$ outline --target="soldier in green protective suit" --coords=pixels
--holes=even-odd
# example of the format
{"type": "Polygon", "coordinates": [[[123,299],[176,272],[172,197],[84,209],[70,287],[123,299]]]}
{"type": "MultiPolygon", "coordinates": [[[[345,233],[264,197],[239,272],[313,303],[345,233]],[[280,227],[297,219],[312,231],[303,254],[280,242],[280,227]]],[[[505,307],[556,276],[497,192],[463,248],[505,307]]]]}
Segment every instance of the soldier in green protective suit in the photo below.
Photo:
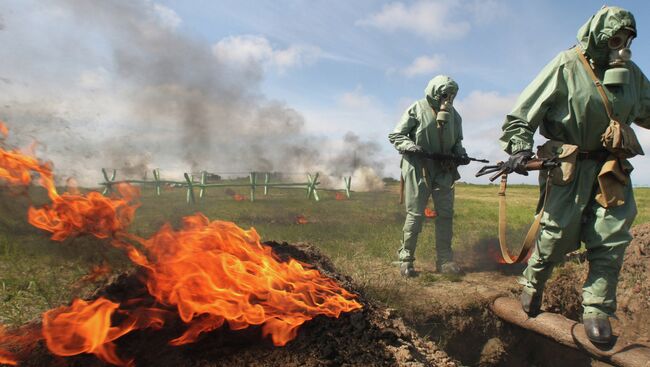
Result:
{"type": "Polygon", "coordinates": [[[555,152],[560,157],[564,147],[577,147],[572,163],[563,168],[572,169],[557,175],[540,174],[540,184],[543,193],[546,185],[551,185],[541,222],[541,230],[535,250],[520,281],[524,287],[521,299],[523,309],[533,317],[540,311],[543,288],[555,265],[563,260],[565,254],[578,248],[584,243],[589,263],[589,273],[583,287],[583,321],[587,336],[595,343],[609,343],[612,336],[609,319],[616,311],[616,289],[625,249],[631,240],[629,230],[637,211],[629,174],[632,168],[626,158],[643,153],[629,125],[633,122],[644,128],[650,128],[650,83],[636,64],[631,61],[630,43],[636,35],[635,19],[629,11],[615,7],[603,7],[578,31],[576,47],[562,52],[550,62],[523,92],[503,125],[502,146],[511,156],[506,164],[510,172],[524,173],[523,166],[533,155],[533,136],[538,127],[542,135],[554,142],[555,152]],[[604,132],[619,134],[625,146],[616,148],[602,142],[604,132]],[[604,86],[604,98],[600,93],[594,78],[604,86]],[[616,173],[614,182],[605,180],[612,171],[616,173]],[[613,199],[607,196],[612,189],[616,194],[613,199]],[[612,121],[621,123],[612,131],[612,121]]]}
{"type": "Polygon", "coordinates": [[[453,107],[453,101],[458,91],[458,84],[447,76],[440,75],[433,78],[428,84],[425,90],[425,98],[418,100],[407,109],[393,132],[389,136],[389,140],[403,156],[401,163],[401,172],[404,185],[406,216],[401,244],[398,254],[401,274],[408,277],[416,275],[413,266],[418,235],[421,231],[424,219],[424,212],[429,196],[432,196],[437,216],[435,220],[435,234],[438,270],[447,273],[459,273],[460,269],[453,261],[451,246],[454,198],[454,182],[460,177],[455,164],[468,164],[469,160],[462,145],[461,117],[453,107]],[[455,162],[451,161],[438,161],[423,158],[421,153],[433,153],[450,154],[461,158],[455,162]]]}

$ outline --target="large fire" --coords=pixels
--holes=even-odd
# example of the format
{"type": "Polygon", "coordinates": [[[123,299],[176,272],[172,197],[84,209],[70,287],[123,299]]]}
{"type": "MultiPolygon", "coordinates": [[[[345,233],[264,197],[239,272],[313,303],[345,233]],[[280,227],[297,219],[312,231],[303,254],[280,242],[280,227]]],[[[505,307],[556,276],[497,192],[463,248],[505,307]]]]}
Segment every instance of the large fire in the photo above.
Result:
{"type": "Polygon", "coordinates": [[[145,249],[146,255],[131,246],[128,253],[133,262],[147,269],[148,275],[146,282],[149,291],[161,304],[176,306],[182,320],[189,325],[187,331],[171,343],[177,345],[194,342],[201,332],[212,330],[219,327],[225,322],[234,330],[246,328],[251,325],[262,325],[263,335],[270,335],[274,345],[282,346],[294,338],[300,325],[318,315],[337,317],[343,312],[347,312],[360,308],[359,304],[352,300],[353,296],[334,282],[308,266],[292,259],[285,263],[276,258],[269,247],[260,243],[260,238],[254,229],[246,231],[230,222],[210,221],[202,213],[184,218],[181,230],[175,230],[169,225],[165,225],[157,234],[146,240],[131,236],[145,249]]]}
{"type": "MultiPolygon", "coordinates": [[[[244,230],[229,222],[211,221],[200,213],[184,218],[182,227],[176,231],[167,223],[152,238],[145,239],[126,232],[135,214],[139,192],[133,186],[123,185],[118,186],[119,197],[105,197],[96,192],[58,194],[50,165],[16,151],[6,151],[0,147],[0,178],[10,184],[26,186],[31,183],[31,172],[40,174],[40,183],[47,191],[52,203],[40,208],[31,207],[28,213],[29,223],[52,233],[52,240],[62,241],[73,236],[91,234],[98,238],[110,238],[113,245],[126,251],[130,259],[146,271],[145,284],[160,308],[137,307],[138,300],[127,300],[129,308],[103,298],[92,301],[74,300],[71,305],[44,312],[42,334],[51,353],[62,356],[92,353],[109,364],[131,365],[132,361],[118,356],[114,341],[133,330],[162,326],[172,310],[186,325],[186,330],[169,344],[176,345],[194,342],[200,334],[221,327],[225,322],[233,331],[260,324],[264,336],[269,336],[275,345],[282,346],[296,337],[298,328],[305,322],[319,315],[332,317],[361,308],[353,295],[319,272],[296,260],[282,261],[275,256],[270,248],[260,243],[260,238],[254,229],[244,230]],[[113,315],[121,313],[120,321],[116,326],[113,315]]],[[[0,349],[0,363],[16,364],[18,358],[0,349]]]]}

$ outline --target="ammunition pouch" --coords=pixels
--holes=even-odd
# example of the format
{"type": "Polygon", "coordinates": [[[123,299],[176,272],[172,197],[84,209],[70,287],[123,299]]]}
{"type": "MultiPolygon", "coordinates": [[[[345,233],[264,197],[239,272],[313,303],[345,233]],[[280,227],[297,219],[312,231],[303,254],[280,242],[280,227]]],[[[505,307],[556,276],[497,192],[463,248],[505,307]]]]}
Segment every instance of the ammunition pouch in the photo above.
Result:
{"type": "MultiPolygon", "coordinates": [[[[538,146],[537,157],[543,159],[555,159],[560,162],[560,165],[550,171],[551,177],[552,177],[551,182],[553,185],[562,186],[566,185],[573,181],[575,177],[575,168],[578,157],[579,148],[577,145],[567,144],[560,141],[550,140],[540,146],[538,146]]],[[[540,172],[541,175],[546,174],[545,170],[540,172]]]]}
{"type": "Polygon", "coordinates": [[[603,146],[617,158],[630,158],[635,156],[644,154],[643,150],[639,142],[633,129],[629,125],[612,119],[605,132],[602,134],[601,139],[603,146]]]}
{"type": "Polygon", "coordinates": [[[626,159],[620,158],[610,155],[603,165],[598,175],[598,190],[595,199],[603,208],[612,208],[625,204],[625,187],[630,183],[630,174],[633,169],[632,165],[626,159]]]}

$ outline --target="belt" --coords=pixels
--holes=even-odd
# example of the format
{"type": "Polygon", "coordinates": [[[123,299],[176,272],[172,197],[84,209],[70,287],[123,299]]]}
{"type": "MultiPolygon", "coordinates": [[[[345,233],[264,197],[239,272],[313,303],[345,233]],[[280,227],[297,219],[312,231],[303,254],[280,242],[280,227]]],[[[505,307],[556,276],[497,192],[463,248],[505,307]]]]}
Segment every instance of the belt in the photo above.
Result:
{"type": "Polygon", "coordinates": [[[606,161],[608,157],[611,153],[609,151],[605,150],[598,150],[596,151],[579,151],[577,157],[578,160],[592,160],[602,162],[606,161]]]}

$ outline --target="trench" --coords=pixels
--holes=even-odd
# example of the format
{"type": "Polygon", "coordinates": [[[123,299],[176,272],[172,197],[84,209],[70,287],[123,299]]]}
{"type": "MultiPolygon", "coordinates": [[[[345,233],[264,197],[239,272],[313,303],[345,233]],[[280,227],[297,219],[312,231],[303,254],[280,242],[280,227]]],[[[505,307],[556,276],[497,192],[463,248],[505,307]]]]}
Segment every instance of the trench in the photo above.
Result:
{"type": "Polygon", "coordinates": [[[538,367],[565,366],[611,366],[605,362],[596,361],[583,352],[560,344],[548,338],[504,321],[498,317],[489,309],[488,303],[471,305],[467,308],[429,318],[415,326],[419,334],[438,344],[449,356],[459,361],[465,366],[474,366],[487,367],[496,366],[515,367],[534,366],[538,367]]]}

